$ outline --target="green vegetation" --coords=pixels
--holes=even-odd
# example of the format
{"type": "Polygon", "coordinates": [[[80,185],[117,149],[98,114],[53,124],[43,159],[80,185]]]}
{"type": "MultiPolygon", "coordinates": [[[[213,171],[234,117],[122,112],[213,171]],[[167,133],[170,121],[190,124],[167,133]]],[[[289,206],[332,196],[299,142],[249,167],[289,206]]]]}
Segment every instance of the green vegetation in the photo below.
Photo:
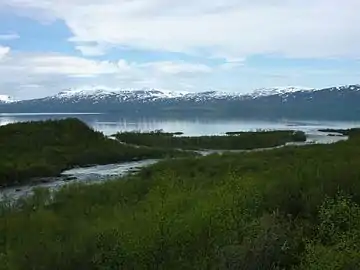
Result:
{"type": "Polygon", "coordinates": [[[0,208],[0,269],[166,269],[292,269],[296,270],[329,269],[360,269],[360,136],[353,136],[350,140],[331,145],[314,145],[303,147],[288,147],[270,151],[206,156],[202,158],[189,158],[165,161],[145,169],[138,175],[97,185],[69,185],[51,196],[46,190],[38,189],[33,197],[18,201],[16,205],[3,204],[0,208]]]}
{"type": "Polygon", "coordinates": [[[330,129],[319,129],[320,132],[331,133],[338,133],[344,135],[348,135],[348,134],[350,130],[351,129],[332,129],[328,128],[330,129]]]}
{"type": "Polygon", "coordinates": [[[226,132],[226,135],[240,135],[244,133],[243,131],[235,131],[231,132],[226,132]]]}
{"type": "Polygon", "coordinates": [[[0,128],[0,186],[16,184],[25,181],[29,181],[29,178],[40,176],[55,176],[65,169],[71,168],[78,165],[103,164],[150,158],[156,158],[179,155],[189,155],[189,153],[154,148],[136,147],[123,145],[114,140],[108,139],[101,133],[93,130],[79,120],[75,119],[69,119],[65,120],[38,122],[19,123],[7,125],[0,128]]]}
{"type": "Polygon", "coordinates": [[[154,147],[174,148],[187,149],[218,149],[222,150],[239,149],[249,149],[273,147],[283,145],[288,142],[296,142],[305,141],[306,137],[304,133],[299,131],[272,131],[250,132],[245,132],[239,133],[235,136],[218,136],[178,137],[171,133],[166,133],[159,131],[155,131],[153,132],[124,132],[118,133],[114,136],[120,141],[130,144],[154,147]]]}
{"type": "Polygon", "coordinates": [[[359,134],[360,134],[360,128],[353,128],[351,129],[319,129],[320,132],[331,133],[337,133],[341,134],[345,136],[355,136],[359,134]]]}

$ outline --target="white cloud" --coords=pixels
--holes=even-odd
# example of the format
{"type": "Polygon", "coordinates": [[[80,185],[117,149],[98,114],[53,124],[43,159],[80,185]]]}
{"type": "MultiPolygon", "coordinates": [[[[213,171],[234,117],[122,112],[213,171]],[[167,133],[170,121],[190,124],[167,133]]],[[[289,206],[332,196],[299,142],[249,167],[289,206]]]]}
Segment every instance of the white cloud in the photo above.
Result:
{"type": "Polygon", "coordinates": [[[123,59],[116,61],[103,61],[52,53],[32,54],[14,51],[7,48],[5,57],[0,60],[0,94],[8,94],[17,99],[47,96],[68,88],[77,88],[100,87],[108,89],[128,89],[151,88],[175,90],[204,91],[209,89],[227,91],[250,91],[257,88],[278,85],[301,85],[306,84],[310,87],[319,87],[350,83],[358,83],[359,73],[359,68],[330,67],[320,69],[308,67],[279,67],[271,68],[242,65],[243,61],[220,64],[210,67],[202,64],[179,61],[172,62],[168,61],[143,63],[129,62],[123,59]],[[232,65],[241,65],[236,68],[232,65]]]}
{"type": "Polygon", "coordinates": [[[211,68],[201,64],[181,62],[154,62],[144,63],[128,62],[122,59],[115,61],[103,61],[52,53],[42,54],[33,54],[18,52],[10,52],[10,48],[0,46],[0,94],[12,94],[16,93],[17,98],[26,98],[42,96],[53,94],[65,88],[81,87],[85,85],[101,85],[112,88],[138,88],[146,87],[180,89],[180,84],[182,77],[186,80],[188,72],[196,76],[200,76],[204,73],[211,72],[211,68]],[[4,92],[4,89],[12,90],[13,93],[4,92]]]}
{"type": "Polygon", "coordinates": [[[104,51],[101,49],[97,47],[91,46],[77,45],[76,48],[78,50],[84,55],[87,56],[99,56],[104,55],[104,51]]]}
{"type": "Polygon", "coordinates": [[[34,74],[55,74],[71,76],[85,76],[83,77],[94,76],[104,74],[113,74],[119,72],[119,68],[116,64],[106,61],[99,61],[91,60],[83,58],[59,55],[38,55],[40,56],[28,57],[23,60],[27,66],[31,66],[31,69],[34,74]]]}
{"type": "Polygon", "coordinates": [[[156,62],[144,64],[141,66],[146,67],[153,69],[158,72],[175,75],[180,74],[189,73],[191,74],[196,73],[194,74],[201,73],[208,73],[212,71],[212,70],[209,66],[201,64],[195,64],[183,62],[176,62],[165,61],[161,62],[156,62]]]}
{"type": "MultiPolygon", "coordinates": [[[[315,85],[354,82],[358,83],[357,64],[348,68],[343,72],[337,66],[324,68],[333,75],[308,73],[309,66],[291,70],[291,64],[279,68],[253,64],[248,66],[244,65],[249,56],[264,54],[279,56],[307,58],[360,58],[360,0],[224,0],[220,1],[198,0],[184,0],[180,1],[160,0],[0,0],[0,9],[21,16],[26,16],[44,23],[50,23],[59,20],[67,25],[73,36],[69,40],[84,57],[78,57],[45,53],[32,54],[17,52],[0,45],[0,93],[4,93],[4,89],[14,89],[24,97],[48,95],[68,87],[80,87],[84,85],[103,85],[107,87],[133,88],[144,87],[165,88],[177,90],[192,89],[196,91],[211,89],[235,90],[280,84],[303,84],[307,80],[315,83],[315,85]],[[114,61],[103,61],[91,59],[94,55],[106,59],[107,49],[120,48],[184,52],[185,54],[209,57],[212,63],[219,63],[218,66],[208,66],[201,63],[178,61],[169,61],[161,55],[161,61],[146,63],[129,62],[122,59],[114,61]],[[214,58],[223,58],[227,61],[221,65],[219,60],[214,58]]],[[[0,33],[0,40],[8,40],[19,37],[16,34],[0,33]]]]}
{"type": "Polygon", "coordinates": [[[236,58],[229,60],[226,62],[220,65],[220,69],[224,70],[225,71],[231,70],[245,65],[246,58],[236,58]]]}
{"type": "Polygon", "coordinates": [[[0,61],[5,58],[6,55],[10,52],[10,48],[9,47],[5,47],[0,45],[0,61]]]}
{"type": "Polygon", "coordinates": [[[83,44],[80,43],[75,46],[76,49],[82,53],[82,55],[87,56],[101,56],[105,54],[107,49],[106,46],[102,46],[98,44],[95,45],[83,44]]]}
{"type": "MultiPolygon", "coordinates": [[[[249,55],[273,53],[293,57],[360,57],[360,17],[357,12],[360,8],[360,0],[291,0],[287,1],[271,0],[225,0],[221,1],[193,0],[174,1],[166,0],[105,0],[101,1],[87,0],[5,0],[6,4],[30,16],[36,14],[38,19],[39,14],[47,18],[64,20],[74,35],[72,42],[92,42],[114,46],[121,45],[135,48],[185,52],[186,53],[206,53],[213,56],[220,56],[228,59],[248,56],[249,55]]],[[[100,53],[97,49],[79,47],[85,54],[100,53]]]]}
{"type": "Polygon", "coordinates": [[[5,34],[0,34],[0,40],[12,40],[20,38],[20,36],[18,34],[14,33],[9,33],[5,34]]]}

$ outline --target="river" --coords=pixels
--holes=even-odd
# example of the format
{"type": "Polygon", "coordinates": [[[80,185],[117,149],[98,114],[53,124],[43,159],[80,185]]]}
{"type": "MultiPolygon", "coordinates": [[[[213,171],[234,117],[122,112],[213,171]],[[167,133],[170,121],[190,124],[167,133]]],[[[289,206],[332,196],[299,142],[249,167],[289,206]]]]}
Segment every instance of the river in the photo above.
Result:
{"type": "MultiPolygon", "coordinates": [[[[150,159],[152,160],[146,160],[104,165],[99,165],[88,167],[82,167],[76,168],[62,172],[61,176],[59,177],[42,178],[36,183],[2,189],[0,193],[0,201],[6,199],[15,200],[21,197],[32,195],[34,188],[47,188],[51,190],[56,190],[67,184],[74,183],[87,183],[92,184],[115,179],[121,177],[137,172],[143,168],[150,166],[157,163],[162,160],[150,159]]],[[[243,152],[247,152],[266,151],[290,145],[295,145],[302,146],[316,143],[317,144],[328,144],[349,139],[345,136],[330,136],[326,133],[316,131],[312,133],[307,132],[307,141],[302,143],[289,143],[285,145],[276,147],[250,150],[209,150],[197,151],[204,156],[216,153],[234,152],[238,153],[243,152]]]]}
{"type": "MultiPolygon", "coordinates": [[[[210,135],[216,135],[223,134],[229,131],[242,131],[269,130],[285,130],[291,129],[304,131],[307,136],[307,142],[304,144],[315,143],[319,143],[323,144],[336,142],[340,140],[347,140],[346,136],[329,136],[325,133],[319,132],[318,129],[331,128],[345,128],[360,127],[360,122],[337,122],[315,121],[284,121],[242,120],[224,119],[125,119],[115,115],[92,114],[0,114],[0,125],[3,125],[16,122],[33,121],[51,119],[60,119],[70,117],[76,117],[82,120],[95,129],[102,132],[107,135],[113,134],[119,131],[131,131],[135,130],[146,131],[161,129],[167,132],[175,132],[179,131],[189,136],[210,135]]],[[[15,199],[32,194],[33,187],[41,187],[48,188],[52,190],[57,189],[66,184],[79,182],[94,183],[123,176],[130,173],[134,173],[140,169],[158,162],[158,160],[145,160],[143,161],[128,162],[119,164],[112,164],[82,168],[78,168],[63,172],[61,177],[45,178],[41,179],[34,185],[26,185],[18,187],[5,188],[0,191],[0,200],[7,198],[15,199]]],[[[213,153],[229,152],[230,151],[212,150],[201,151],[201,154],[206,155],[213,153]]],[[[261,151],[269,149],[257,149],[249,151],[261,151]]]]}

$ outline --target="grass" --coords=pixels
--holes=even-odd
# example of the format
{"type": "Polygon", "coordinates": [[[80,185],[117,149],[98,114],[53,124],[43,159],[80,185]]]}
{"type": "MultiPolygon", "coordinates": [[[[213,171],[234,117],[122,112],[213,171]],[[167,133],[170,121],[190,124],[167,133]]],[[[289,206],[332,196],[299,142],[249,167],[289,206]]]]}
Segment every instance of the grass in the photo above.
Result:
{"type": "Polygon", "coordinates": [[[349,141],[341,142],[331,145],[314,145],[302,147],[287,147],[270,151],[206,156],[202,158],[188,158],[165,161],[143,170],[137,175],[97,185],[69,185],[52,196],[45,190],[39,188],[32,197],[18,201],[16,205],[2,204],[0,208],[0,269],[195,269],[292,269],[297,270],[320,269],[360,269],[360,137],[352,136],[349,141]]]}
{"type": "Polygon", "coordinates": [[[101,133],[93,130],[79,120],[75,119],[67,119],[65,120],[20,123],[12,124],[0,127],[0,186],[17,184],[23,182],[27,182],[34,177],[56,176],[62,171],[77,166],[81,166],[95,164],[105,164],[135,160],[154,158],[160,158],[189,155],[192,154],[183,152],[159,148],[155,148],[135,147],[121,144],[116,141],[107,138],[101,133]]]}
{"type": "Polygon", "coordinates": [[[175,148],[196,150],[203,149],[238,150],[242,149],[246,150],[258,148],[265,148],[283,145],[288,142],[294,142],[305,141],[306,137],[304,133],[299,131],[272,131],[250,132],[245,132],[233,134],[230,136],[210,136],[188,137],[183,136],[179,137],[175,136],[171,133],[164,133],[160,131],[156,131],[154,132],[124,132],[118,133],[114,136],[120,141],[131,144],[154,147],[175,148]]]}

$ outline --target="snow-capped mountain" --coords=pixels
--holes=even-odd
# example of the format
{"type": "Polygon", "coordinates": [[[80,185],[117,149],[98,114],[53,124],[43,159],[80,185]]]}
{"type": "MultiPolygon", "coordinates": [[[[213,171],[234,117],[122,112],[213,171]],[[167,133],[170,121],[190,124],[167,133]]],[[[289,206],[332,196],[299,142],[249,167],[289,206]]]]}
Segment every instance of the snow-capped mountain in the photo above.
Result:
{"type": "Polygon", "coordinates": [[[179,98],[184,96],[188,94],[188,92],[178,92],[172,91],[151,89],[131,90],[111,90],[95,89],[73,90],[69,89],[61,92],[53,96],[48,97],[45,99],[50,100],[72,101],[75,102],[81,100],[91,100],[95,102],[99,102],[108,99],[112,99],[120,102],[141,101],[145,102],[154,101],[160,99],[175,98],[179,98]]]}
{"type": "Polygon", "coordinates": [[[346,85],[348,86],[333,87],[322,89],[314,89],[302,87],[279,87],[258,89],[250,93],[234,93],[214,91],[192,92],[182,92],[152,89],[129,90],[99,89],[73,89],[65,90],[55,95],[44,98],[14,102],[4,102],[0,103],[0,112],[29,113],[41,112],[52,113],[68,112],[66,113],[79,112],[116,113],[124,117],[170,117],[209,117],[266,118],[310,119],[349,120],[360,120],[360,85],[346,85]]]}
{"type": "Polygon", "coordinates": [[[261,96],[280,95],[287,95],[291,93],[301,92],[314,91],[318,90],[319,89],[304,87],[294,86],[290,86],[288,87],[282,87],[264,88],[260,88],[253,91],[250,95],[251,96],[254,98],[261,97],[261,96]]]}
{"type": "Polygon", "coordinates": [[[14,100],[9,96],[7,95],[0,95],[0,103],[11,103],[16,101],[14,100]]]}
{"type": "Polygon", "coordinates": [[[273,95],[284,95],[290,93],[306,91],[314,91],[315,89],[295,87],[281,87],[277,88],[264,88],[255,90],[251,93],[233,92],[210,91],[198,92],[192,92],[161,90],[154,89],[126,90],[91,89],[72,90],[72,89],[62,91],[55,95],[44,98],[47,100],[59,100],[63,102],[77,102],[83,100],[91,100],[94,102],[99,102],[108,99],[112,99],[121,102],[129,102],[133,101],[144,102],[149,102],[161,100],[183,100],[199,102],[203,102],[211,100],[226,99],[235,100],[233,99],[255,98],[273,95]]]}
{"type": "Polygon", "coordinates": [[[57,99],[62,100],[75,100],[86,99],[96,101],[98,101],[110,98],[120,101],[139,101],[148,102],[160,100],[172,99],[177,100],[182,99],[182,100],[205,101],[211,99],[220,99],[244,96],[244,93],[231,93],[216,91],[194,92],[177,91],[161,90],[154,89],[126,90],[112,90],[94,89],[89,90],[66,90],[59,93],[53,96],[45,98],[51,100],[57,99]]]}

